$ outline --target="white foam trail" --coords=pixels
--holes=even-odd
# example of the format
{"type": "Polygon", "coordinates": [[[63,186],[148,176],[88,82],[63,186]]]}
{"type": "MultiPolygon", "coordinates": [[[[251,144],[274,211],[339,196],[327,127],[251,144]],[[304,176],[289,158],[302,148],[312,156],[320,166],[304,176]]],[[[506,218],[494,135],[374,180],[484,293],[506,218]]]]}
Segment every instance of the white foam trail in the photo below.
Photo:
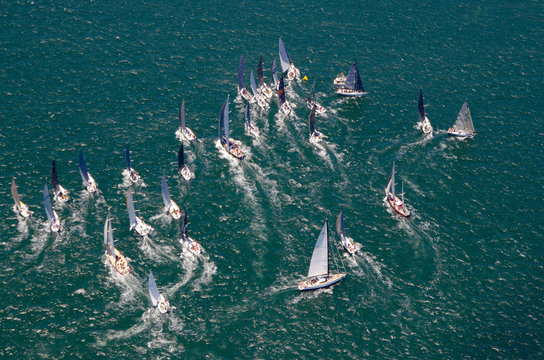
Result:
{"type": "Polygon", "coordinates": [[[178,257],[174,254],[176,254],[176,249],[172,246],[164,244],[165,245],[160,245],[156,243],[149,237],[145,237],[141,243],[140,248],[147,258],[151,260],[155,263],[164,263],[170,261],[178,262],[178,257]]]}

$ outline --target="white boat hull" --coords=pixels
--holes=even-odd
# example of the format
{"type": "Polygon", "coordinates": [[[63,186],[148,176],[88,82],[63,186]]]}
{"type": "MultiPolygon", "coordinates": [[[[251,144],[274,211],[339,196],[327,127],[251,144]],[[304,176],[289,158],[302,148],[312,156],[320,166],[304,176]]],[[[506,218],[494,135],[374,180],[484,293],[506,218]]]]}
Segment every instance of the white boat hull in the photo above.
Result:
{"type": "Polygon", "coordinates": [[[115,253],[116,256],[115,256],[108,254],[107,255],[109,261],[119,274],[123,276],[128,275],[130,272],[130,268],[124,256],[116,249],[114,249],[115,253]]]}
{"type": "Polygon", "coordinates": [[[452,128],[449,128],[448,131],[448,135],[456,136],[462,138],[472,138],[477,134],[474,132],[469,132],[464,130],[452,128]]]}
{"type": "Polygon", "coordinates": [[[387,193],[387,201],[393,210],[399,214],[404,217],[409,217],[411,214],[409,210],[404,208],[402,202],[397,196],[393,197],[392,193],[387,193]]]}
{"type": "Polygon", "coordinates": [[[324,135],[321,133],[317,131],[313,131],[315,132],[309,136],[309,141],[312,143],[317,144],[323,141],[324,135]]]}
{"type": "Polygon", "coordinates": [[[342,74],[338,76],[333,80],[333,85],[337,87],[341,87],[344,86],[346,80],[346,76],[345,76],[342,74]]]}
{"type": "Polygon", "coordinates": [[[317,115],[318,114],[322,114],[326,112],[326,108],[321,105],[310,100],[307,100],[307,105],[309,109],[311,109],[315,106],[317,115]]]}
{"type": "Polygon", "coordinates": [[[244,88],[246,87],[239,89],[239,93],[241,97],[247,101],[251,101],[253,96],[251,94],[247,89],[248,88],[244,88]]]}
{"type": "Polygon", "coordinates": [[[337,96],[338,95],[350,97],[360,97],[365,96],[369,93],[362,91],[353,90],[349,89],[341,88],[336,91],[337,96]]]}
{"type": "Polygon", "coordinates": [[[141,178],[138,173],[137,171],[132,168],[129,169],[131,170],[125,169],[124,173],[128,176],[131,182],[136,184],[137,183],[139,182],[141,178]]]}
{"type": "Polygon", "coordinates": [[[287,100],[285,103],[281,105],[281,110],[285,115],[289,115],[290,114],[292,110],[291,106],[287,100]]]}
{"type": "Polygon", "coordinates": [[[184,236],[180,241],[187,249],[189,252],[196,256],[200,255],[202,251],[202,248],[198,242],[193,239],[189,237],[184,236]]]}
{"type": "Polygon", "coordinates": [[[348,253],[352,255],[354,255],[356,251],[357,250],[355,245],[351,239],[346,237],[342,234],[340,234],[341,241],[343,246],[348,253]]]}
{"type": "Polygon", "coordinates": [[[29,210],[28,206],[21,201],[19,201],[20,206],[18,206],[16,205],[17,210],[19,215],[26,219],[29,217],[30,217],[31,213],[29,210]]]}
{"type": "Polygon", "coordinates": [[[235,157],[241,160],[243,160],[245,157],[244,153],[236,143],[230,139],[229,138],[230,148],[226,143],[226,142],[225,138],[221,138],[221,143],[226,152],[235,157]]]}
{"type": "Polygon", "coordinates": [[[422,124],[421,125],[421,130],[424,132],[422,133],[428,134],[432,133],[433,129],[429,120],[426,116],[422,124]]]}
{"type": "Polygon", "coordinates": [[[185,165],[180,171],[181,176],[187,181],[191,180],[190,179],[194,178],[194,173],[185,165]]]}
{"type": "Polygon", "coordinates": [[[52,222],[51,220],[50,226],[50,230],[53,232],[60,232],[61,228],[61,225],[60,220],[55,210],[53,210],[53,214],[54,218],[52,222]]]}
{"type": "Polygon", "coordinates": [[[332,285],[339,282],[345,278],[348,274],[333,274],[326,276],[320,276],[309,279],[304,281],[299,284],[298,289],[301,291],[315,290],[320,288],[324,288],[332,285]]]}
{"type": "Polygon", "coordinates": [[[300,77],[300,71],[292,64],[291,64],[287,72],[287,78],[288,80],[292,80],[300,77]]]}
{"type": "Polygon", "coordinates": [[[139,235],[143,237],[148,235],[153,229],[152,227],[141,220],[140,218],[136,217],[136,223],[133,227],[133,228],[139,235]]]}
{"type": "Polygon", "coordinates": [[[176,220],[181,218],[182,213],[181,213],[180,209],[174,201],[171,201],[171,203],[167,211],[172,217],[172,218],[176,220]]]}
{"type": "Polygon", "coordinates": [[[90,193],[93,193],[97,191],[97,185],[93,177],[88,172],[88,185],[86,186],[86,190],[90,193]]]}
{"type": "Polygon", "coordinates": [[[254,125],[252,123],[249,127],[246,122],[246,130],[252,135],[256,137],[259,137],[260,133],[259,129],[254,125]]]}
{"type": "Polygon", "coordinates": [[[183,131],[181,128],[176,131],[176,136],[181,139],[185,138],[186,140],[191,141],[195,140],[196,138],[196,136],[194,132],[190,129],[186,127],[185,128],[183,131]]]}
{"type": "Polygon", "coordinates": [[[156,307],[159,311],[159,312],[164,314],[164,313],[168,312],[170,306],[168,301],[166,300],[162,294],[160,294],[159,299],[159,301],[156,307]]]}
{"type": "Polygon", "coordinates": [[[259,92],[265,96],[266,98],[271,99],[273,95],[273,93],[269,85],[265,83],[263,83],[263,84],[259,90],[259,92]]]}

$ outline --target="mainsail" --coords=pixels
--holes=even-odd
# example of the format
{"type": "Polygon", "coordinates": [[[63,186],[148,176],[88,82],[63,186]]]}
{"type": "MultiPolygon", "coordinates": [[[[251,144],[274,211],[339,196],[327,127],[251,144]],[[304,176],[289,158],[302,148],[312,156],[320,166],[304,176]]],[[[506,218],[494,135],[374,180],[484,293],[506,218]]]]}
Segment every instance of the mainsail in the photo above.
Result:
{"type": "Polygon", "coordinates": [[[130,228],[132,229],[133,226],[137,223],[132,194],[132,189],[130,186],[127,193],[127,206],[129,214],[129,218],[130,228]]]}
{"type": "Polygon", "coordinates": [[[181,142],[180,147],[178,153],[178,170],[181,171],[184,167],[185,166],[184,159],[184,149],[183,142],[181,142]]]}
{"type": "Polygon", "coordinates": [[[460,130],[464,130],[468,132],[475,132],[469,108],[468,101],[465,101],[460,111],[453,127],[456,129],[460,130]]]}
{"type": "Polygon", "coordinates": [[[249,101],[246,106],[246,113],[245,115],[246,125],[249,127],[247,128],[251,128],[250,110],[250,108],[249,101]]]}
{"type": "Polygon", "coordinates": [[[313,277],[323,275],[328,275],[329,273],[328,256],[329,258],[328,245],[328,221],[326,220],[314,248],[310,265],[308,275],[308,277],[313,277]]]}
{"type": "Polygon", "coordinates": [[[422,90],[420,90],[420,94],[418,104],[418,109],[419,121],[422,122],[423,122],[425,118],[425,114],[423,100],[422,90]]]}
{"type": "Polygon", "coordinates": [[[58,193],[59,189],[59,185],[60,185],[57,172],[55,159],[52,161],[51,174],[51,179],[53,190],[55,194],[58,193]]]}
{"type": "Polygon", "coordinates": [[[14,179],[12,179],[11,189],[11,193],[14,200],[18,209],[22,208],[21,207],[21,204],[19,199],[19,195],[18,193],[16,184],[14,179]]]}
{"type": "Polygon", "coordinates": [[[244,61],[244,56],[242,55],[240,59],[240,61],[238,71],[238,86],[239,90],[243,88],[244,87],[243,82],[244,61]]]}
{"type": "Polygon", "coordinates": [[[250,75],[250,84],[253,95],[257,98],[258,94],[257,88],[254,75],[253,70],[251,70],[250,75]]]}
{"type": "Polygon", "coordinates": [[[258,65],[257,70],[257,76],[258,84],[259,88],[263,86],[264,82],[264,77],[263,60],[261,55],[258,65]]]}
{"type": "Polygon", "coordinates": [[[277,71],[276,63],[275,59],[273,59],[272,68],[271,66],[271,71],[274,83],[274,87],[277,88],[278,84],[277,71]]]}
{"type": "Polygon", "coordinates": [[[84,160],[82,150],[80,150],[78,159],[79,163],[79,168],[80,174],[82,178],[83,182],[85,186],[88,186],[89,182],[88,172],[87,169],[86,164],[84,160]]]}
{"type": "Polygon", "coordinates": [[[150,296],[153,306],[155,307],[158,305],[160,296],[155,280],[151,271],[150,271],[149,275],[148,286],[150,296]]]}
{"type": "Polygon", "coordinates": [[[229,135],[229,95],[228,95],[221,109],[221,119],[223,123],[225,141],[228,147],[230,148],[229,135]]]}
{"type": "Polygon", "coordinates": [[[309,119],[310,135],[314,134],[315,130],[315,117],[316,107],[315,103],[310,112],[309,119]]]}
{"type": "Polygon", "coordinates": [[[108,213],[104,228],[104,243],[106,247],[107,251],[107,253],[111,256],[116,257],[115,250],[115,248],[113,240],[112,229],[111,220],[109,212],[108,213]]]}
{"type": "Polygon", "coordinates": [[[336,228],[337,233],[343,235],[345,235],[344,229],[343,212],[342,210],[337,217],[336,228]]]}
{"type": "Polygon", "coordinates": [[[364,92],[364,88],[362,82],[357,65],[357,61],[355,60],[350,69],[345,81],[344,88],[352,90],[360,91],[364,92]]]}
{"type": "Polygon", "coordinates": [[[185,130],[186,125],[185,118],[185,101],[183,97],[182,103],[179,110],[179,116],[178,114],[179,120],[180,129],[185,130]]]}
{"type": "Polygon", "coordinates": [[[52,207],[51,202],[49,191],[47,184],[48,183],[45,183],[43,193],[44,205],[47,216],[50,223],[54,221],[56,219],[55,218],[52,207]]]}
{"type": "Polygon", "coordinates": [[[279,81],[278,95],[280,102],[280,106],[282,105],[286,102],[284,86],[284,78],[283,73],[279,81]]]}
{"type": "Polygon", "coordinates": [[[188,226],[187,215],[187,211],[185,211],[183,220],[182,221],[181,228],[183,235],[184,238],[187,238],[188,236],[188,226]]]}
{"type": "Polygon", "coordinates": [[[280,36],[279,41],[279,53],[280,61],[283,73],[287,72],[290,66],[291,62],[288,54],[286,50],[283,42],[280,36]]]}
{"type": "Polygon", "coordinates": [[[163,174],[161,184],[161,188],[162,196],[164,204],[167,209],[170,207],[171,203],[171,199],[169,193],[165,172],[163,170],[163,174]]]}

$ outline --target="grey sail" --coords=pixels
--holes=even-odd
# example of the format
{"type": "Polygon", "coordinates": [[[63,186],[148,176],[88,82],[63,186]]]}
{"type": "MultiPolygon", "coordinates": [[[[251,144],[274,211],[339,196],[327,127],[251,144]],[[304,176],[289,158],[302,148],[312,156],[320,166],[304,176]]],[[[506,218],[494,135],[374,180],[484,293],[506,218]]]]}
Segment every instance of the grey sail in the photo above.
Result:
{"type": "Polygon", "coordinates": [[[423,122],[425,118],[425,114],[423,100],[422,90],[420,90],[420,96],[418,102],[418,111],[419,121],[422,122],[423,122]]]}
{"type": "Polygon", "coordinates": [[[222,114],[224,133],[225,141],[229,149],[230,149],[229,133],[229,94],[222,108],[222,114]]]}
{"type": "Polygon", "coordinates": [[[11,189],[11,193],[14,200],[18,209],[22,208],[21,207],[19,196],[16,184],[14,179],[12,179],[11,189]]]}
{"type": "Polygon", "coordinates": [[[453,127],[456,129],[463,130],[470,132],[475,132],[474,127],[472,121],[472,119],[469,108],[468,101],[465,101],[458,115],[455,123],[453,127]]]}
{"type": "Polygon", "coordinates": [[[47,216],[50,223],[54,221],[56,219],[55,218],[52,207],[51,202],[49,191],[47,184],[48,183],[45,183],[43,193],[44,205],[47,216]]]}
{"type": "Polygon", "coordinates": [[[256,97],[258,96],[257,88],[254,75],[253,70],[251,70],[250,75],[250,84],[253,95],[256,97]]]}
{"type": "Polygon", "coordinates": [[[179,116],[178,114],[179,120],[179,125],[182,130],[185,130],[186,125],[185,118],[185,101],[183,97],[182,103],[179,110],[179,116]]]}
{"type": "Polygon", "coordinates": [[[153,306],[157,306],[159,302],[160,295],[154,278],[152,273],[150,270],[148,282],[148,287],[150,296],[153,306]]]}
{"type": "Polygon", "coordinates": [[[115,248],[113,240],[112,229],[110,214],[108,213],[105,224],[104,229],[104,244],[105,244],[108,255],[113,256],[115,259],[116,255],[115,252],[115,248]]]}
{"type": "Polygon", "coordinates": [[[137,222],[135,212],[133,200],[132,195],[132,189],[131,186],[128,190],[127,195],[127,207],[129,215],[129,219],[130,227],[134,226],[137,222]]]}
{"type": "Polygon", "coordinates": [[[288,71],[291,62],[288,54],[285,48],[285,46],[280,36],[279,41],[279,54],[281,66],[284,73],[288,71]]]}
{"type": "Polygon", "coordinates": [[[337,217],[336,228],[337,233],[340,234],[345,235],[344,229],[343,212],[342,210],[337,217]]]}
{"type": "Polygon", "coordinates": [[[130,169],[131,169],[130,165],[131,161],[130,160],[130,148],[128,142],[126,146],[125,157],[125,163],[126,167],[130,174],[130,169]]]}
{"type": "Polygon", "coordinates": [[[393,165],[391,175],[391,192],[394,198],[396,196],[395,189],[395,164],[393,161],[393,165]]]}
{"type": "Polygon", "coordinates": [[[274,87],[277,88],[278,81],[277,72],[277,68],[275,59],[273,59],[272,67],[271,68],[271,72],[273,79],[274,83],[274,87]]]}
{"type": "Polygon", "coordinates": [[[161,184],[161,189],[163,201],[166,208],[169,208],[171,204],[171,199],[169,193],[166,177],[164,171],[163,174],[161,184]]]}
{"type": "Polygon", "coordinates": [[[88,172],[87,169],[86,164],[84,160],[82,150],[80,150],[78,160],[79,164],[79,168],[80,174],[82,178],[83,182],[85,186],[88,186],[89,182],[88,172]]]}
{"type": "Polygon", "coordinates": [[[314,248],[310,265],[308,275],[308,277],[313,277],[323,275],[328,275],[329,273],[328,256],[329,258],[328,245],[328,221],[325,221],[325,223],[318,238],[314,248]]]}
{"type": "Polygon", "coordinates": [[[59,185],[60,185],[57,172],[55,159],[52,161],[51,174],[51,179],[53,190],[55,194],[58,193],[59,189],[59,185]]]}
{"type": "Polygon", "coordinates": [[[257,70],[257,80],[259,88],[263,86],[264,82],[264,75],[263,60],[261,55],[258,65],[257,70]]]}

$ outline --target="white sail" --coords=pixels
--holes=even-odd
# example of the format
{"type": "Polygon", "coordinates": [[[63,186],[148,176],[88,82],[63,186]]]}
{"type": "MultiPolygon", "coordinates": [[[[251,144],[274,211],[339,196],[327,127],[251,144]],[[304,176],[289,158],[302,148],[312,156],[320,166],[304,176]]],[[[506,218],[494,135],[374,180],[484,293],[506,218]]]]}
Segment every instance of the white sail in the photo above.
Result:
{"type": "Polygon", "coordinates": [[[21,204],[19,199],[19,195],[17,189],[16,184],[14,179],[12,179],[11,190],[12,196],[14,200],[18,210],[22,209],[21,208],[21,204]]]}
{"type": "Polygon", "coordinates": [[[460,130],[464,130],[468,132],[472,132],[475,130],[474,129],[468,103],[469,102],[465,101],[458,115],[454,125],[453,128],[456,129],[460,130]]]}
{"type": "Polygon", "coordinates": [[[285,46],[280,36],[279,41],[279,54],[281,66],[284,73],[288,71],[291,62],[288,54],[285,48],[285,46]]]}
{"type": "Polygon", "coordinates": [[[104,243],[106,247],[108,255],[113,256],[114,258],[116,257],[115,252],[115,248],[113,240],[112,229],[110,214],[108,213],[104,227],[104,243]]]}
{"type": "Polygon", "coordinates": [[[170,197],[167,183],[165,174],[163,171],[163,175],[161,184],[162,196],[164,204],[167,209],[170,207],[171,203],[171,199],[170,197]]]}
{"type": "Polygon", "coordinates": [[[250,86],[253,94],[255,98],[257,98],[259,94],[258,93],[256,84],[254,75],[253,70],[251,70],[250,75],[250,86]]]}
{"type": "Polygon", "coordinates": [[[148,286],[150,296],[153,306],[155,307],[157,306],[159,302],[160,296],[155,280],[151,271],[150,271],[149,275],[148,286]]]}
{"type": "Polygon", "coordinates": [[[337,217],[336,228],[338,234],[341,235],[345,235],[344,229],[343,212],[342,210],[337,217]]]}
{"type": "Polygon", "coordinates": [[[328,260],[329,253],[328,252],[328,221],[326,221],[322,229],[314,248],[310,265],[308,275],[308,277],[313,277],[321,275],[328,275],[329,271],[328,260]]]}
{"type": "Polygon", "coordinates": [[[85,187],[89,185],[89,177],[88,172],[85,161],[84,160],[82,150],[80,150],[78,160],[79,164],[79,168],[80,174],[82,178],[85,187]]]}
{"type": "Polygon", "coordinates": [[[129,187],[127,194],[127,206],[129,214],[129,218],[130,228],[132,229],[133,226],[137,223],[134,206],[133,202],[132,193],[131,187],[129,187]]]}
{"type": "Polygon", "coordinates": [[[47,184],[47,183],[44,186],[43,195],[44,201],[44,205],[47,216],[50,223],[54,222],[56,218],[53,212],[49,191],[47,184]]]}

